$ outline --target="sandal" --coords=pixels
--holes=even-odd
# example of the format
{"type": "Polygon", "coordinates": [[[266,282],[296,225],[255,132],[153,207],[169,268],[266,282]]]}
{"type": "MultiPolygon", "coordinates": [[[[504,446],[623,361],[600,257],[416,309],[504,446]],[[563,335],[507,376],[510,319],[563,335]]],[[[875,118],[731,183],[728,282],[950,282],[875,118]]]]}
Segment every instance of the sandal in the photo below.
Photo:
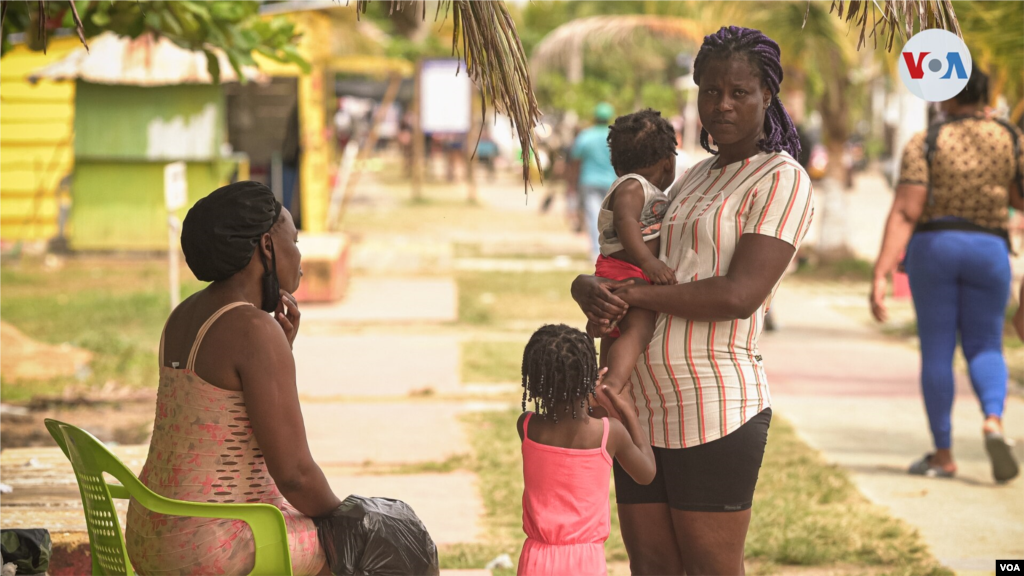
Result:
{"type": "Polygon", "coordinates": [[[1013,450],[1013,442],[1007,439],[1000,432],[986,432],[985,437],[985,447],[991,461],[993,476],[996,482],[1003,483],[1015,478],[1019,473],[1019,465],[1013,450]]]}
{"type": "Polygon", "coordinates": [[[912,475],[917,475],[935,478],[954,478],[955,472],[948,471],[940,467],[932,466],[930,463],[933,454],[926,454],[920,459],[912,464],[908,469],[908,473],[912,475]]]}

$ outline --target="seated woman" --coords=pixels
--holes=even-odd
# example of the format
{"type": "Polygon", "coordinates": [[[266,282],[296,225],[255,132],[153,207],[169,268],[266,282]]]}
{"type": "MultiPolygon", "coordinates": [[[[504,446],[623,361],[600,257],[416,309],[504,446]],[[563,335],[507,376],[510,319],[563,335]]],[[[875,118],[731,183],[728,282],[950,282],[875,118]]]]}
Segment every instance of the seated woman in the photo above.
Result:
{"type": "MultiPolygon", "coordinates": [[[[266,186],[253,182],[240,182],[220,188],[197,202],[184,219],[181,241],[187,264],[199,280],[213,282],[178,306],[168,318],[160,343],[160,377],[153,438],[140,481],[162,496],[185,501],[220,503],[270,503],[284,512],[294,574],[316,574],[328,568],[311,517],[328,514],[341,504],[309,452],[296,386],[296,371],[291,349],[301,318],[291,293],[298,287],[301,271],[296,229],[291,216],[266,186]]],[[[254,547],[251,529],[242,521],[169,516],[152,513],[132,500],[127,515],[126,542],[131,563],[140,574],[247,574],[254,565],[254,547]]]]}

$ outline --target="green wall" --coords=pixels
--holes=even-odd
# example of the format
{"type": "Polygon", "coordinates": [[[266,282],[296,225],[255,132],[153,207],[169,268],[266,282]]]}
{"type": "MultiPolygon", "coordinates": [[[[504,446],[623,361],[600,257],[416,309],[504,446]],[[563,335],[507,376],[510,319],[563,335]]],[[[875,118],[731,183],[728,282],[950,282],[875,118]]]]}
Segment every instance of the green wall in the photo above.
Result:
{"type": "MultiPolygon", "coordinates": [[[[224,96],[220,86],[190,85],[145,88],[132,86],[102,85],[78,82],[76,94],[75,134],[75,168],[72,186],[72,205],[68,232],[70,248],[78,250],[150,251],[167,249],[167,215],[164,206],[163,179],[164,165],[179,160],[186,160],[190,205],[226,182],[235,165],[232,161],[219,159],[221,143],[226,141],[224,126],[224,96]]],[[[178,213],[183,218],[187,208],[178,213]]]]}
{"type": "Polygon", "coordinates": [[[75,149],[76,159],[85,158],[165,159],[170,161],[188,158],[197,160],[218,158],[220,143],[225,142],[225,100],[221,86],[205,85],[192,85],[145,87],[94,84],[78,81],[76,88],[75,149]],[[169,143],[167,136],[172,132],[184,132],[191,126],[193,136],[204,136],[201,141],[194,138],[169,143]],[[208,130],[197,130],[200,124],[209,124],[208,130]],[[160,154],[148,153],[155,148],[164,152],[160,154]],[[157,137],[154,142],[149,136],[152,131],[157,137]],[[174,125],[182,128],[175,131],[174,125]]]}
{"type": "MultiPolygon", "coordinates": [[[[136,163],[89,161],[79,161],[76,165],[73,186],[74,193],[69,232],[69,246],[75,250],[145,251],[167,249],[167,213],[164,205],[163,182],[164,163],[136,163]]],[[[235,165],[230,162],[187,162],[189,206],[226,182],[235,165]]],[[[178,211],[179,218],[183,219],[187,208],[178,211]]]]}

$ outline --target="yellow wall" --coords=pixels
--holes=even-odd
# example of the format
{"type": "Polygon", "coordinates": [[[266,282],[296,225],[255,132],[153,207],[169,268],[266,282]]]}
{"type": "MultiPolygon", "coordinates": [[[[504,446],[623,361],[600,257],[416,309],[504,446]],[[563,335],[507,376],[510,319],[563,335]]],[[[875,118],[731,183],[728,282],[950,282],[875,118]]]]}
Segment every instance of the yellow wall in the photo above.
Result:
{"type": "Polygon", "coordinates": [[[333,92],[333,77],[328,79],[324,62],[329,58],[329,39],[332,32],[331,21],[327,14],[315,11],[305,11],[287,14],[302,35],[298,48],[299,53],[311,64],[311,72],[305,73],[295,64],[283,64],[254,54],[261,70],[271,76],[298,76],[298,101],[299,109],[301,154],[299,172],[299,183],[301,194],[302,226],[306,232],[322,232],[326,230],[327,211],[330,198],[330,149],[327,135],[325,91],[333,92]]]}
{"type": "Polygon", "coordinates": [[[59,183],[73,168],[74,83],[43,81],[33,86],[27,80],[27,74],[62,58],[82,44],[76,37],[52,39],[46,53],[30,51],[22,45],[14,48],[0,60],[0,240],[42,240],[54,237],[57,232],[58,201],[56,196],[59,183]]]}

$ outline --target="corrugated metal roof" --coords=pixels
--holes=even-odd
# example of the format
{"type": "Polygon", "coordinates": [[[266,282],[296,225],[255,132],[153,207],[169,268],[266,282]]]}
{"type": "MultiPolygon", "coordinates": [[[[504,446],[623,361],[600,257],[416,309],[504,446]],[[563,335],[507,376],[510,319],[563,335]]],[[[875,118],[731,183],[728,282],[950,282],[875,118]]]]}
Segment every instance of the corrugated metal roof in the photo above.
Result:
{"type": "MultiPolygon", "coordinates": [[[[31,73],[28,79],[33,82],[40,79],[61,80],[81,79],[92,83],[117,85],[158,86],[185,84],[211,84],[212,80],[207,67],[207,58],[203,52],[186,50],[164,37],[159,38],[146,34],[134,39],[107,32],[89,40],[89,51],[83,47],[74,51],[68,57],[31,73]]],[[[221,83],[238,81],[238,77],[226,56],[220,50],[214,50],[220,64],[221,83]]],[[[247,68],[243,70],[247,79],[261,81],[267,79],[256,68],[247,68]]]]}

